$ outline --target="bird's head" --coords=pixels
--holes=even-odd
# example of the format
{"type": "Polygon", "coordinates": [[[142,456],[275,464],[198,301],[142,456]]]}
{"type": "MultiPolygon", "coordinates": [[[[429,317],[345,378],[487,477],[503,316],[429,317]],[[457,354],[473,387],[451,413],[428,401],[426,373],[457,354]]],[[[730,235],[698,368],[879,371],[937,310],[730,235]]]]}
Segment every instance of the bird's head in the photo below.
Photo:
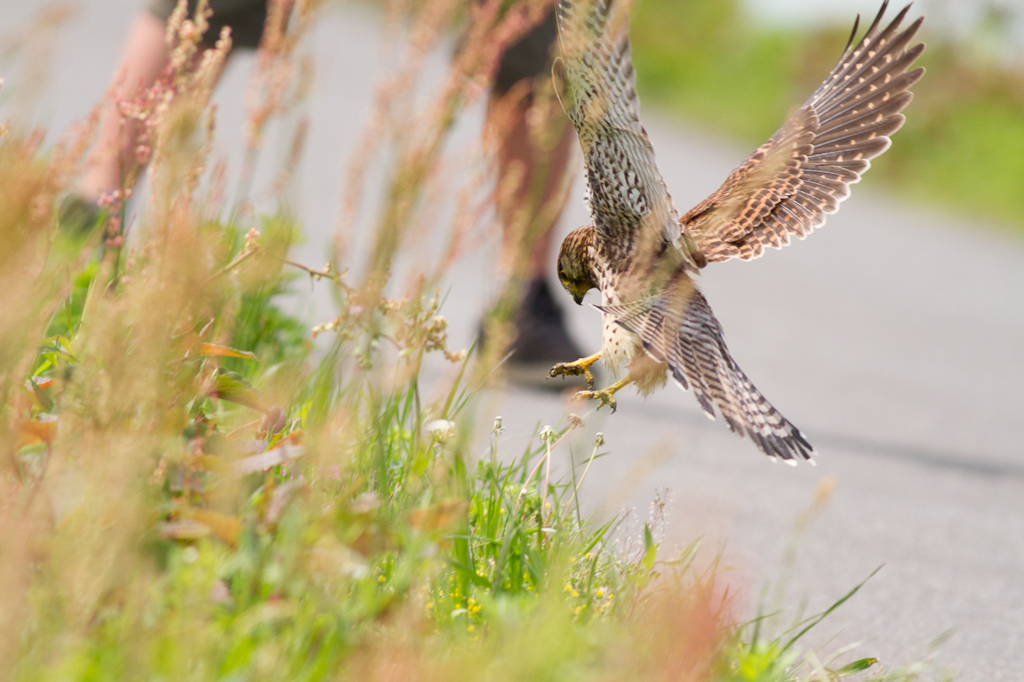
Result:
{"type": "Polygon", "coordinates": [[[593,251],[595,235],[593,226],[585,226],[575,230],[566,237],[561,246],[558,261],[558,275],[560,283],[573,298],[577,304],[581,304],[586,293],[592,288],[598,287],[593,268],[593,251]]]}

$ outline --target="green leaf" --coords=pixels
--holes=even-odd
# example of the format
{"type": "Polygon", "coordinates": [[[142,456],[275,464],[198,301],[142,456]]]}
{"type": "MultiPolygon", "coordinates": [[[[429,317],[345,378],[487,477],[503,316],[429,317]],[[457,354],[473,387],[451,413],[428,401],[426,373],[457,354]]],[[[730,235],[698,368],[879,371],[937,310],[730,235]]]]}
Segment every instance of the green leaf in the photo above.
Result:
{"type": "Polygon", "coordinates": [[[451,557],[447,557],[447,561],[450,566],[456,570],[456,572],[476,585],[483,588],[488,589],[492,587],[491,583],[484,577],[479,575],[473,569],[451,557]]]}
{"type": "Polygon", "coordinates": [[[878,659],[874,658],[866,658],[853,662],[833,672],[838,676],[843,676],[858,673],[866,670],[878,663],[878,659]]]}
{"type": "Polygon", "coordinates": [[[648,571],[652,570],[654,565],[657,553],[657,546],[654,542],[652,532],[649,525],[645,523],[644,530],[644,537],[645,553],[643,559],[643,564],[648,571]]]}
{"type": "Polygon", "coordinates": [[[805,634],[852,597],[875,575],[883,568],[879,566],[864,579],[827,609],[819,614],[810,618],[802,622],[809,623],[787,642],[782,649],[782,653],[786,651],[794,644],[805,634]]]}
{"type": "Polygon", "coordinates": [[[255,390],[244,380],[230,374],[219,374],[216,379],[214,386],[210,393],[211,397],[246,406],[262,412],[267,412],[268,408],[261,400],[255,390]]]}
{"type": "Polygon", "coordinates": [[[53,401],[44,389],[54,384],[53,380],[46,380],[39,382],[35,379],[30,379],[29,382],[33,395],[45,412],[51,412],[55,406],[53,401]]]}

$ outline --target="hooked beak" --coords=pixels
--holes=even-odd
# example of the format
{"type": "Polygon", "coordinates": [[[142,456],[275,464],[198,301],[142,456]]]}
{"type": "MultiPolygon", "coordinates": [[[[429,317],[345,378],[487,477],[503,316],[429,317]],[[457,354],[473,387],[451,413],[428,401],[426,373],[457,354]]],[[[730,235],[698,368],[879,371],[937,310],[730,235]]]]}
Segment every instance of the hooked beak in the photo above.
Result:
{"type": "Polygon", "coordinates": [[[572,296],[577,305],[582,305],[582,302],[586,293],[587,292],[580,293],[576,291],[572,291],[572,296]]]}

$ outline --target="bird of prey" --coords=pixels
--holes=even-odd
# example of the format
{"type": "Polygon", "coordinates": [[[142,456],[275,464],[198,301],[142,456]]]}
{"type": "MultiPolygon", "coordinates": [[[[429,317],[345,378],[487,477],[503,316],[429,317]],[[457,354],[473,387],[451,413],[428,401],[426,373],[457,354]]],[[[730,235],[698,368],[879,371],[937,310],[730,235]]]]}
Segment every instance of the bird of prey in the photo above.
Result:
{"type": "Polygon", "coordinates": [[[742,162],[711,196],[680,217],[657,168],[652,146],[641,123],[628,35],[628,0],[558,0],[557,17],[561,56],[555,67],[556,90],[577,132],[584,158],[591,224],[571,232],[563,242],[558,259],[558,279],[579,305],[590,288],[600,289],[604,331],[600,353],[552,368],[549,375],[585,375],[591,390],[578,393],[577,399],[597,399],[615,409],[615,392],[632,382],[644,396],[670,378],[683,388],[692,390],[704,412],[713,419],[716,407],[732,431],[750,438],[766,455],[794,464],[815,454],[806,437],[765,399],[729,354],[720,325],[695,280],[707,263],[759,257],[767,246],[778,248],[824,224],[876,157],[890,147],[890,136],[904,124],[902,111],[913,98],[909,88],[923,76],[923,68],[908,70],[924,49],[924,44],[910,45],[924,18],[902,27],[909,6],[883,26],[887,0],[863,37],[857,40],[859,17],[839,62],[810,98],[767,142],[742,162]],[[613,372],[625,364],[628,376],[601,391],[595,391],[590,366],[600,358],[613,372]]]}

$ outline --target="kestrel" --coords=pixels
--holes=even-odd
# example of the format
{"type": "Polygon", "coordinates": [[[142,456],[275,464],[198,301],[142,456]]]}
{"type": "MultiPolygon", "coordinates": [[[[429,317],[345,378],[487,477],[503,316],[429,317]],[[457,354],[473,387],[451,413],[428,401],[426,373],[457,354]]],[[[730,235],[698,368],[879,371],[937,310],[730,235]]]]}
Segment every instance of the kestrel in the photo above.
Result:
{"type": "Polygon", "coordinates": [[[644,396],[671,377],[681,388],[692,390],[704,412],[713,419],[716,407],[734,433],[749,437],[764,454],[794,464],[815,454],[806,437],[768,402],[734,361],[725,345],[722,329],[697,285],[696,276],[708,263],[759,257],[767,246],[781,249],[793,236],[804,238],[838,208],[874,158],[890,147],[890,136],[904,124],[902,111],[913,98],[909,88],[924,75],[923,67],[907,71],[925,48],[921,42],[908,48],[924,18],[901,28],[909,6],[883,27],[887,0],[864,36],[855,43],[860,16],[838,64],[803,106],[762,146],[737,167],[716,192],[680,218],[655,163],[654,150],[641,124],[628,36],[628,2],[613,0],[558,0],[557,13],[561,57],[555,71],[562,105],[577,131],[585,164],[591,224],[571,232],[562,244],[558,260],[558,279],[579,305],[590,288],[601,290],[604,335],[600,354],[552,367],[551,376],[584,374],[593,390],[590,366],[600,358],[613,372],[625,364],[629,375],[602,391],[582,391],[577,398],[599,400],[615,409],[614,392],[633,382],[644,396]]]}

